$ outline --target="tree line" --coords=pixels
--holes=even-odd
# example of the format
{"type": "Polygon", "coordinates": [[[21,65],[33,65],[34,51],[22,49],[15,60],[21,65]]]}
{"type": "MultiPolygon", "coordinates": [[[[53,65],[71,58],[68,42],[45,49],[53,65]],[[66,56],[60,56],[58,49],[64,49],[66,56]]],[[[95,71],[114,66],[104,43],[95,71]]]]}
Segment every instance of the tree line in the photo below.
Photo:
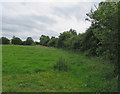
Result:
{"type": "MultiPolygon", "coordinates": [[[[117,75],[120,74],[119,68],[120,64],[118,62],[118,57],[120,45],[119,38],[120,33],[119,30],[119,20],[120,10],[119,5],[120,7],[120,2],[100,2],[98,7],[96,7],[96,10],[91,9],[89,13],[85,14],[87,15],[86,21],[90,21],[91,22],[91,26],[87,29],[85,33],[79,34],[76,33],[76,30],[72,29],[69,30],[62,33],[61,32],[57,39],[55,36],[54,38],[54,36],[50,38],[50,37],[45,35],[41,35],[40,40],[40,42],[34,42],[32,38],[30,37],[27,38],[26,41],[22,41],[21,39],[17,37],[13,37],[13,38],[11,41],[12,44],[25,45],[39,44],[44,46],[60,48],[72,50],[79,52],[82,52],[89,56],[102,56],[106,59],[109,59],[110,61],[110,62],[114,63],[116,68],[115,72],[117,75]]],[[[10,40],[4,37],[1,38],[3,44],[10,44],[10,40]]]]}
{"type": "Polygon", "coordinates": [[[70,31],[65,31],[58,36],[58,38],[57,38],[53,36],[50,39],[50,37],[45,35],[41,35],[40,40],[40,42],[33,42],[35,41],[31,38],[33,37],[26,37],[28,38],[24,41],[23,41],[18,37],[13,36],[13,37],[10,41],[9,39],[5,37],[1,37],[0,40],[0,44],[7,44],[22,45],[41,45],[51,47],[61,48],[71,50],[83,52],[89,52],[85,54],[88,55],[97,55],[96,50],[98,42],[99,44],[99,39],[94,35],[91,29],[88,29],[85,33],[79,34],[77,36],[77,34],[76,30],[72,29],[68,30],[70,31]]]}
{"type": "Polygon", "coordinates": [[[32,45],[37,44],[37,42],[33,42],[35,41],[30,37],[26,37],[28,38],[24,41],[23,41],[18,37],[13,36],[13,37],[10,41],[9,39],[5,37],[1,37],[0,40],[0,44],[8,44],[21,45],[32,45]]]}

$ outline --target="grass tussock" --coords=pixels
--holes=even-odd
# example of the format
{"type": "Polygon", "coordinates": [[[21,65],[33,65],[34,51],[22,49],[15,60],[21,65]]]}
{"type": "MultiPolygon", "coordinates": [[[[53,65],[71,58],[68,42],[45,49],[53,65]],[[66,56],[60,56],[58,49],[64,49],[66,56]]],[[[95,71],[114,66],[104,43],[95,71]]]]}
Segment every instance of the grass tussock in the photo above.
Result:
{"type": "Polygon", "coordinates": [[[58,60],[54,66],[53,65],[54,70],[63,71],[68,71],[68,63],[66,59],[64,57],[60,56],[58,59],[58,60]]]}

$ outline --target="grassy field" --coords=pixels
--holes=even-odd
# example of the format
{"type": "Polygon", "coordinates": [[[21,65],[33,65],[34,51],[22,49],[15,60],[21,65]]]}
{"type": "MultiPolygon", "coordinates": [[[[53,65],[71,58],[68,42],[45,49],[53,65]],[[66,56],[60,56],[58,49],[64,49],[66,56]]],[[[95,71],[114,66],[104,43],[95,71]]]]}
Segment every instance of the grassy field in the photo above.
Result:
{"type": "Polygon", "coordinates": [[[112,64],[109,64],[109,62],[101,60],[98,58],[89,58],[83,55],[74,53],[72,52],[65,51],[61,49],[51,48],[40,46],[21,46],[15,45],[17,46],[11,45],[3,45],[2,48],[2,56],[3,54],[2,60],[3,58],[2,65],[2,83],[2,88],[3,92],[31,92],[29,91],[36,92],[64,92],[73,92],[75,91],[82,92],[109,91],[117,91],[117,81],[115,77],[114,79],[113,72],[114,68],[112,64]],[[69,66],[69,71],[65,72],[54,71],[53,67],[54,65],[58,60],[60,56],[64,57],[67,61],[69,66]]]}

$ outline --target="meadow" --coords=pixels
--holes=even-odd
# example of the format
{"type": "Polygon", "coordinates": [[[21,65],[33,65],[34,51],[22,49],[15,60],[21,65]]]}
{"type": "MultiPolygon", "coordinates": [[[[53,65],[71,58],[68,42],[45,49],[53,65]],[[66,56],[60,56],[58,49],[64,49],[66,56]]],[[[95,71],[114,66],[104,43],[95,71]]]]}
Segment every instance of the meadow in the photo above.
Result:
{"type": "Polygon", "coordinates": [[[38,46],[33,46],[13,45],[2,45],[2,91],[5,92],[100,92],[113,92],[117,91],[117,78],[114,77],[114,67],[112,64],[105,60],[103,60],[97,57],[86,57],[86,56],[82,54],[55,48],[50,47],[38,46]],[[69,67],[68,71],[60,71],[54,70],[53,66],[55,65],[59,58],[60,57],[61,57],[65,58],[67,62],[69,67]]]}

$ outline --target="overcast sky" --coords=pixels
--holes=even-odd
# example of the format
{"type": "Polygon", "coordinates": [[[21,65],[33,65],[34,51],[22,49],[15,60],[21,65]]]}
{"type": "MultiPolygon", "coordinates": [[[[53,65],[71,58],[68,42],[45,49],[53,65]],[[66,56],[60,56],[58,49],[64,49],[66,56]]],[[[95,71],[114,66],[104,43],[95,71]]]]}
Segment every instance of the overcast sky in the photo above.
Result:
{"type": "Polygon", "coordinates": [[[91,23],[87,21],[85,21],[86,15],[90,10],[92,8],[94,8],[94,4],[98,6],[98,2],[2,2],[0,5],[2,8],[2,21],[0,19],[0,23],[2,22],[2,35],[11,39],[13,35],[17,37],[19,37],[23,40],[24,40],[28,37],[32,37],[35,41],[39,41],[39,39],[42,34],[50,36],[59,36],[59,33],[66,31],[67,31],[72,28],[73,29],[74,29],[78,32],[76,33],[81,33],[85,32],[88,27],[89,27],[91,23]]]}

